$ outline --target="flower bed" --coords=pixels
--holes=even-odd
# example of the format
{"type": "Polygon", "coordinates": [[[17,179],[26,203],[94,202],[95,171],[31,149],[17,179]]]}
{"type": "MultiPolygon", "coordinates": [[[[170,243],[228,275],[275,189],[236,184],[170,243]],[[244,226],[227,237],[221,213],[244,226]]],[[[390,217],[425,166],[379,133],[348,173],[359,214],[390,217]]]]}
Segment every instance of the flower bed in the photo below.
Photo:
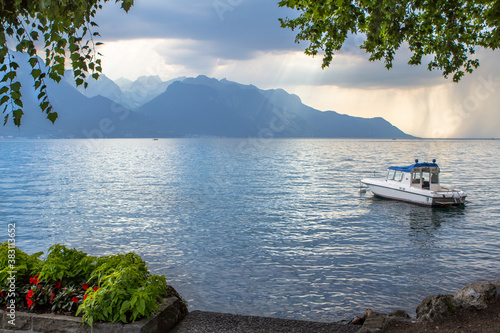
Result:
{"type": "MultiPolygon", "coordinates": [[[[144,261],[135,253],[121,254],[102,257],[95,257],[59,244],[50,247],[46,259],[40,260],[42,252],[30,255],[4,242],[0,247],[0,306],[9,312],[9,305],[14,304],[17,311],[48,314],[46,313],[82,316],[79,320],[91,326],[97,322],[130,323],[143,318],[148,318],[157,313],[164,299],[168,296],[166,278],[162,275],[151,275],[144,261]]],[[[179,296],[174,291],[179,301],[183,303],[179,296]]]]}
{"type": "Polygon", "coordinates": [[[188,313],[185,304],[178,298],[173,296],[164,299],[158,312],[152,317],[148,319],[144,318],[133,323],[126,324],[118,323],[94,323],[93,327],[86,325],[82,325],[81,318],[77,317],[51,314],[38,314],[22,312],[16,313],[16,318],[15,325],[10,324],[9,312],[0,310],[0,331],[18,331],[38,333],[75,333],[79,332],[106,333],[112,332],[117,333],[152,333],[167,332],[179,322],[188,313]]]}

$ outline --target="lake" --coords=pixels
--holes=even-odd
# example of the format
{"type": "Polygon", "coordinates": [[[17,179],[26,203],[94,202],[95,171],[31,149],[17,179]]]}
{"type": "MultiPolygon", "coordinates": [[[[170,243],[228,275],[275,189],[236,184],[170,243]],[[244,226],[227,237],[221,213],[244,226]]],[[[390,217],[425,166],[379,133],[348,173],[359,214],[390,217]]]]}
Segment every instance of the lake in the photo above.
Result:
{"type": "Polygon", "coordinates": [[[46,251],[53,243],[62,243],[94,255],[135,252],[143,257],[154,274],[163,274],[188,302],[189,309],[321,321],[336,321],[360,315],[368,308],[383,312],[404,309],[413,315],[416,307],[425,296],[442,293],[452,293],[471,282],[500,279],[500,140],[352,140],[330,139],[183,139],[24,140],[3,139],[0,143],[0,241],[7,241],[7,223],[16,223],[16,243],[25,252],[46,251]],[[383,176],[388,165],[411,165],[416,157],[425,162],[436,158],[441,168],[441,183],[465,190],[470,201],[465,208],[432,208],[374,198],[371,193],[359,194],[359,179],[374,175],[383,176]]]}

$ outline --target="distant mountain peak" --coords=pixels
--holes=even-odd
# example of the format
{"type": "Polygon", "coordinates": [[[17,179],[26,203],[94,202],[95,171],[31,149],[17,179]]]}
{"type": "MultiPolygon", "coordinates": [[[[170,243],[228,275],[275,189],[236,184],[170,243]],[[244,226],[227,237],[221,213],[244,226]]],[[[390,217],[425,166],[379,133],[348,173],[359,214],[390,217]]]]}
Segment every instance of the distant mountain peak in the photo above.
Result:
{"type": "Polygon", "coordinates": [[[0,136],[100,138],[109,137],[174,137],[293,138],[411,138],[381,117],[369,119],[342,115],[332,111],[320,111],[303,104],[299,97],[282,89],[262,90],[253,85],[246,85],[231,81],[225,78],[220,80],[202,75],[192,78],[180,78],[164,81],[157,75],[140,77],[134,81],[119,79],[121,86],[102,74],[98,81],[90,80],[88,89],[76,87],[70,71],[58,85],[50,81],[47,88],[54,108],[60,115],[55,125],[44,119],[45,115],[37,110],[38,101],[32,90],[32,80],[25,68],[17,73],[21,81],[27,118],[20,129],[8,125],[0,129],[0,136]]]}
{"type": "Polygon", "coordinates": [[[138,112],[156,120],[156,124],[163,124],[165,131],[181,137],[204,136],[227,137],[303,137],[338,138],[411,138],[382,118],[368,119],[339,114],[333,111],[319,111],[303,104],[298,96],[281,89],[262,90],[252,85],[244,85],[224,79],[219,80],[202,75],[192,78],[187,78],[169,86],[166,91],[139,108],[138,112]]]}

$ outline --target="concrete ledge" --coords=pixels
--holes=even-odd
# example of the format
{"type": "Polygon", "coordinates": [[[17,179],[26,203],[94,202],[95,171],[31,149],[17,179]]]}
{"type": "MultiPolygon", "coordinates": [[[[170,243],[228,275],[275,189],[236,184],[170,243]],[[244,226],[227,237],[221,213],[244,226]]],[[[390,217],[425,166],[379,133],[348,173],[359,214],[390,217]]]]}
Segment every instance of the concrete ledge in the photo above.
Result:
{"type": "Polygon", "coordinates": [[[9,324],[8,312],[0,310],[1,321],[0,330],[5,333],[11,332],[20,333],[26,332],[35,333],[151,333],[158,333],[167,332],[183,319],[188,312],[186,306],[176,297],[169,297],[164,299],[157,314],[149,319],[143,319],[130,324],[112,323],[96,323],[92,328],[88,325],[83,325],[81,317],[76,317],[51,314],[39,314],[20,312],[16,312],[15,322],[15,326],[9,324]]]}

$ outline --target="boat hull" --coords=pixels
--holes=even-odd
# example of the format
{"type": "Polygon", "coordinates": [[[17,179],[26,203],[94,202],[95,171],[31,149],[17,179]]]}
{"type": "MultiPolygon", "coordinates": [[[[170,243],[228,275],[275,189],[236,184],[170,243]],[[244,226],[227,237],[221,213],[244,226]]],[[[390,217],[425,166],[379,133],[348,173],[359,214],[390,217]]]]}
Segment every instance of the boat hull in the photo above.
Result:
{"type": "Polygon", "coordinates": [[[368,180],[362,180],[361,182],[367,185],[374,195],[385,198],[429,206],[446,206],[453,205],[455,206],[464,205],[466,196],[462,191],[446,191],[436,192],[430,191],[409,189],[404,187],[397,188],[371,182],[368,180]]]}

